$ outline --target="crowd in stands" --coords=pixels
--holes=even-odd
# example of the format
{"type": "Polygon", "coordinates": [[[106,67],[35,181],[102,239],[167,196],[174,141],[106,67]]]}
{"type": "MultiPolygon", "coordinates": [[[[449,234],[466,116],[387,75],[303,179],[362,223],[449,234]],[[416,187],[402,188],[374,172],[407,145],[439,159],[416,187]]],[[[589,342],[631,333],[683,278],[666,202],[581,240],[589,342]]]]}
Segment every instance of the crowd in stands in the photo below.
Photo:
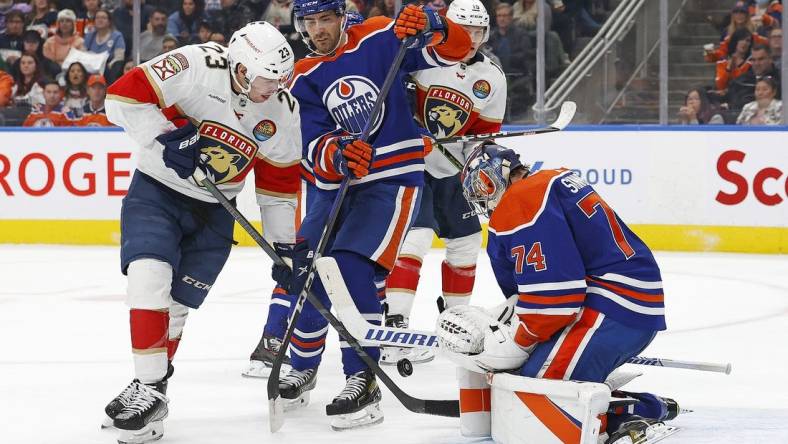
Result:
{"type": "Polygon", "coordinates": [[[781,98],[782,0],[771,0],[761,9],[757,0],[736,1],[729,16],[720,24],[720,42],[704,46],[704,61],[716,64],[714,84],[705,87],[692,89],[687,93],[684,104],[678,112],[679,123],[688,124],[707,124],[778,125],[782,123],[782,102],[781,98]]]}

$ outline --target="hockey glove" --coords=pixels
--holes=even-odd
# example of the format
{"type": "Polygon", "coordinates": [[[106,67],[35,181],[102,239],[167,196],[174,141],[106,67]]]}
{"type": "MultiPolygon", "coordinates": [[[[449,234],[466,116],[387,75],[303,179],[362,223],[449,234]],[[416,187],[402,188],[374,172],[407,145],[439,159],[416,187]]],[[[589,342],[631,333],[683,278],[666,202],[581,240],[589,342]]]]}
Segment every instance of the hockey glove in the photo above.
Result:
{"type": "Polygon", "coordinates": [[[447,26],[443,17],[439,15],[437,11],[427,6],[417,6],[410,4],[401,10],[396,20],[394,28],[395,35],[401,40],[411,36],[416,37],[414,43],[409,47],[414,48],[420,48],[438,45],[445,41],[447,33],[447,26]]]}
{"type": "Polygon", "coordinates": [[[274,264],[272,268],[272,279],[283,289],[289,294],[299,294],[307,278],[311,254],[308,243],[305,240],[301,239],[294,244],[280,243],[274,242],[273,246],[278,255],[291,267],[274,264]]]}
{"type": "Polygon", "coordinates": [[[354,178],[359,179],[365,177],[369,172],[371,165],[374,152],[373,147],[369,144],[360,140],[349,137],[341,137],[331,142],[328,148],[333,168],[338,175],[343,176],[347,176],[350,172],[354,178]]]}
{"type": "Polygon", "coordinates": [[[187,179],[193,174],[197,167],[200,155],[199,142],[200,138],[198,128],[189,121],[186,125],[173,131],[160,135],[155,139],[164,146],[163,155],[164,165],[174,170],[179,177],[183,179],[187,179]]]}

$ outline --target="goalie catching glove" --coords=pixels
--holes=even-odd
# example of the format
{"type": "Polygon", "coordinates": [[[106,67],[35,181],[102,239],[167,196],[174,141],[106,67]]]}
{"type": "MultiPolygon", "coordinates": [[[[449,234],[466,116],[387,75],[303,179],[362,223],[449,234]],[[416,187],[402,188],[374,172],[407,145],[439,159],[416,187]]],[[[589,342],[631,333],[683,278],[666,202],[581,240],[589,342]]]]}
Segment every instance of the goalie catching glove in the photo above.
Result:
{"type": "Polygon", "coordinates": [[[440,350],[446,353],[447,357],[458,365],[471,371],[482,373],[510,370],[521,367],[528,358],[532,348],[525,350],[514,341],[514,331],[513,327],[498,320],[499,316],[479,307],[461,305],[448,308],[439,315],[436,328],[440,350]]]}

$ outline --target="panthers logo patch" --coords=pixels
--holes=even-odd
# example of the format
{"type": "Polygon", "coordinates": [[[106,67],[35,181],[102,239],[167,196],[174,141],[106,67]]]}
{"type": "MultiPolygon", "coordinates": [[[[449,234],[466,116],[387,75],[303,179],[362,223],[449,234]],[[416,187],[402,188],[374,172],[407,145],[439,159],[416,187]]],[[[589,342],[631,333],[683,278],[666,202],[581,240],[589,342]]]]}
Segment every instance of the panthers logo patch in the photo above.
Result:
{"type": "Polygon", "coordinates": [[[266,119],[261,121],[254,127],[253,132],[254,136],[257,140],[262,142],[268,140],[273,137],[276,132],[276,126],[274,122],[266,119]]]}
{"type": "MultiPolygon", "coordinates": [[[[374,83],[365,77],[357,76],[346,76],[338,79],[327,88],[323,96],[323,101],[335,122],[343,129],[352,135],[361,135],[379,95],[379,89],[374,83]]],[[[385,114],[385,103],[372,125],[371,135],[378,130],[385,114]]]]}
{"type": "Polygon", "coordinates": [[[258,145],[252,140],[230,128],[219,123],[210,121],[203,121],[200,126],[201,144],[200,164],[206,169],[206,175],[213,182],[218,184],[242,180],[246,173],[258,149],[258,145]]]}
{"type": "Polygon", "coordinates": [[[491,87],[489,83],[485,80],[479,80],[474,83],[473,88],[473,94],[480,99],[484,99],[488,97],[491,91],[491,87]]]}
{"type": "Polygon", "coordinates": [[[470,98],[458,91],[451,88],[440,86],[433,86],[428,89],[424,103],[423,115],[426,128],[437,138],[444,138],[453,136],[459,132],[468,121],[473,109],[473,103],[470,98]]]}

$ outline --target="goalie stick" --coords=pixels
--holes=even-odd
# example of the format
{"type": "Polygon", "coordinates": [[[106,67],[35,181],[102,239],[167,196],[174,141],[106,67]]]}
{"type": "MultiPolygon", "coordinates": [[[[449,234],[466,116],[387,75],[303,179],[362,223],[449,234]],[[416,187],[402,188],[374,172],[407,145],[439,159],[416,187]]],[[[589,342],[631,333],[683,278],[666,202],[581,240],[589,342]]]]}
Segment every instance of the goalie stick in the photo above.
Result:
{"type": "Polygon", "coordinates": [[[433,142],[438,150],[446,157],[449,162],[461,172],[464,166],[462,162],[458,159],[446,148],[441,144],[460,142],[478,142],[493,138],[500,138],[536,135],[550,133],[563,130],[572,120],[576,111],[576,103],[571,101],[567,101],[562,104],[558,117],[552,124],[546,127],[520,131],[503,131],[499,132],[457,136],[439,139],[433,142]]]}
{"type": "MultiPolygon", "coordinates": [[[[316,269],[340,320],[344,323],[351,334],[367,345],[374,345],[404,347],[428,347],[439,348],[438,339],[434,332],[412,329],[405,329],[373,325],[366,321],[356,307],[351,298],[335,260],[329,257],[316,260],[316,269]]],[[[654,358],[637,356],[629,359],[627,363],[642,365],[686,369],[730,374],[732,367],[730,363],[713,363],[654,358]]]]}

